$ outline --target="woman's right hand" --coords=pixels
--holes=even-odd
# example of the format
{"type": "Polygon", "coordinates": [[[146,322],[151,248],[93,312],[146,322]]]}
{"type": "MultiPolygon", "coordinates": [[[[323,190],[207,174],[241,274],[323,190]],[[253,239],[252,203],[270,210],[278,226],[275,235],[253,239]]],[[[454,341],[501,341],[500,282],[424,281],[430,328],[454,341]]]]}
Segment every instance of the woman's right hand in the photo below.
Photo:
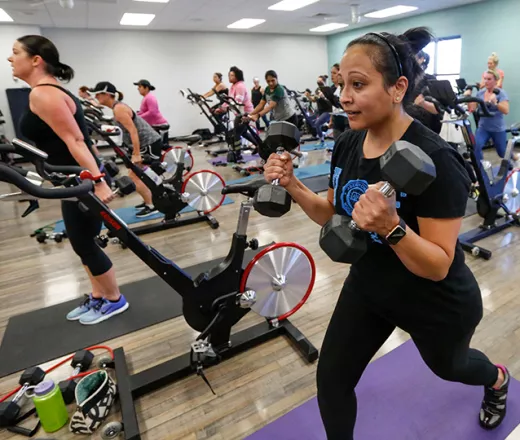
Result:
{"type": "Polygon", "coordinates": [[[142,158],[140,154],[141,153],[133,153],[131,159],[132,163],[137,164],[135,165],[140,165],[142,162],[142,158]]]}
{"type": "Polygon", "coordinates": [[[264,176],[267,182],[271,182],[274,180],[279,179],[279,186],[285,187],[289,185],[294,178],[292,159],[289,153],[285,152],[281,155],[275,153],[271,154],[264,166],[264,176]]]}
{"type": "Polygon", "coordinates": [[[111,189],[105,181],[96,184],[94,190],[95,195],[100,199],[101,199],[103,203],[107,204],[112,201],[115,197],[115,195],[111,189]]]}

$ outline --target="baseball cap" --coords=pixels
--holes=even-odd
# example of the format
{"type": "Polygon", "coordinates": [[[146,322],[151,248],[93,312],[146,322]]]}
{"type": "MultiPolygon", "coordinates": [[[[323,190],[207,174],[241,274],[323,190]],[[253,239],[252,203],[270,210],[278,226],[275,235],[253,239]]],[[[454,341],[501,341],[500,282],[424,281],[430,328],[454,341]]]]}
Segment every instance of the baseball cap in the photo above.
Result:
{"type": "Polygon", "coordinates": [[[89,91],[94,94],[103,93],[114,95],[118,92],[116,88],[112,83],[104,81],[105,82],[98,82],[94,88],[90,88],[89,91]]]}
{"type": "Polygon", "coordinates": [[[148,80],[142,79],[137,82],[133,83],[135,85],[140,85],[148,88],[152,91],[156,89],[155,88],[148,80]]]}

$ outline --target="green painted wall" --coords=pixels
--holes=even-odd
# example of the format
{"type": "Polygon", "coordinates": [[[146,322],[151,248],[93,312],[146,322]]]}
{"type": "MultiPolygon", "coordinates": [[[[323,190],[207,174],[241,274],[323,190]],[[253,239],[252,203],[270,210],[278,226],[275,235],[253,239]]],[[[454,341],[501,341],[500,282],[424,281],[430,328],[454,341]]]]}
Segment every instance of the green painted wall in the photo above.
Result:
{"type": "Polygon", "coordinates": [[[348,43],[355,38],[368,32],[381,31],[400,33],[409,28],[420,26],[428,26],[437,38],[460,35],[462,39],[461,77],[465,78],[469,84],[480,79],[483,71],[487,68],[487,58],[493,51],[498,53],[500,60],[499,67],[505,72],[504,89],[509,94],[511,111],[507,118],[509,124],[520,122],[520,0],[487,0],[482,2],[461,7],[425,14],[337,34],[328,37],[328,54],[329,66],[339,61],[348,43]]]}

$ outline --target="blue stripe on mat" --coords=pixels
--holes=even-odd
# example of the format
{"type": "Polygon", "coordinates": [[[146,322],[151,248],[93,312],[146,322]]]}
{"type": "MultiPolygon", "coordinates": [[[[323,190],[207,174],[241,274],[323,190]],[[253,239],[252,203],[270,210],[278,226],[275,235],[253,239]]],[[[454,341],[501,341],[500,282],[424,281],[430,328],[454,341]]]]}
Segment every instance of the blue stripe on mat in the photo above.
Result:
{"type": "MultiPolygon", "coordinates": [[[[128,225],[150,220],[152,220],[164,217],[164,214],[160,213],[155,214],[145,218],[138,218],[134,215],[138,212],[134,207],[124,207],[126,208],[121,208],[114,211],[118,217],[124,221],[128,225]]],[[[60,233],[65,231],[65,228],[63,220],[59,220],[56,224],[54,230],[55,233],[60,233]]],[[[182,214],[190,213],[196,211],[192,207],[188,206],[182,210],[181,213],[182,214]]],[[[232,199],[226,196],[223,205],[234,203],[232,199]]],[[[102,229],[105,229],[104,224],[102,229]]]]}
{"type": "Polygon", "coordinates": [[[300,151],[303,152],[307,152],[317,150],[322,150],[328,147],[332,148],[334,146],[334,142],[332,141],[327,141],[323,144],[319,143],[307,143],[300,145],[300,151]]]}
{"type": "MultiPolygon", "coordinates": [[[[327,175],[330,173],[330,162],[326,162],[319,165],[314,165],[306,167],[298,168],[294,169],[294,174],[299,180],[306,178],[327,175]]],[[[252,175],[242,178],[225,182],[227,185],[234,184],[242,183],[252,179],[258,177],[257,173],[252,175]]]]}

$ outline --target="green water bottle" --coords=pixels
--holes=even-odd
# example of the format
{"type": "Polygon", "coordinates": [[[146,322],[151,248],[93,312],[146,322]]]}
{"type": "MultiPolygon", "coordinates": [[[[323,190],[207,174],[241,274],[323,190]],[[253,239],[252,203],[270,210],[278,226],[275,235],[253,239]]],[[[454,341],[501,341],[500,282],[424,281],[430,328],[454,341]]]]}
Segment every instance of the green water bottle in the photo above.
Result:
{"type": "Polygon", "coordinates": [[[33,388],[34,395],[31,396],[33,400],[42,427],[45,432],[50,433],[57,431],[63,427],[68,422],[68,413],[61,391],[52,380],[45,380],[33,388]]]}

